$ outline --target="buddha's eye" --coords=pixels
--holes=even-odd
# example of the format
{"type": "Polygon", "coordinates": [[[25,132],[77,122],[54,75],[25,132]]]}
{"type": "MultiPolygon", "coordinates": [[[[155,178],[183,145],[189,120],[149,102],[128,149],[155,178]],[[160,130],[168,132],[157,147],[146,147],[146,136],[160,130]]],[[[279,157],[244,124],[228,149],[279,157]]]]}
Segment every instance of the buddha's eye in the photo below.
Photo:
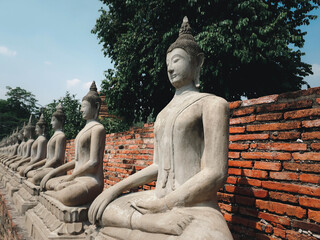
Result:
{"type": "Polygon", "coordinates": [[[173,63],[177,63],[180,59],[179,58],[175,58],[174,60],[173,58],[173,63]]]}

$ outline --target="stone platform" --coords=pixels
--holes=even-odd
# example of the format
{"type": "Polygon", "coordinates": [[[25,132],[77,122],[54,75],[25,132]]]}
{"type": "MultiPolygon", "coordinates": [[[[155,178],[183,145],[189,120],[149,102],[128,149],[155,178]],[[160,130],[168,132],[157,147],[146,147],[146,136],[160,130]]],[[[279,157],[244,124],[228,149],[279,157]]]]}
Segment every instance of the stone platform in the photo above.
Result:
{"type": "Polygon", "coordinates": [[[33,208],[29,209],[26,213],[26,226],[28,233],[33,239],[38,240],[47,240],[58,239],[60,240],[77,239],[77,240],[86,239],[85,232],[84,234],[85,228],[89,225],[88,218],[87,214],[88,214],[89,205],[85,205],[80,207],[69,207],[65,206],[55,199],[49,196],[44,193],[40,193],[38,197],[38,204],[33,208]]]}

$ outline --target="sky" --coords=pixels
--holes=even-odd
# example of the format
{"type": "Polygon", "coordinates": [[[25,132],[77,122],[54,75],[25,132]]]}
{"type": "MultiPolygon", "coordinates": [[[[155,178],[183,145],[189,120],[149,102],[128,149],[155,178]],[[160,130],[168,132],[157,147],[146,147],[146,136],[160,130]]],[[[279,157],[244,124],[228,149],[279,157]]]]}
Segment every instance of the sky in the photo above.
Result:
{"type": "MultiPolygon", "coordinates": [[[[6,99],[5,93],[7,92],[6,86],[14,87],[20,87],[34,94],[40,105],[44,106],[54,100],[65,96],[66,91],[76,95],[76,99],[81,99],[88,91],[90,84],[94,79],[99,90],[104,75],[104,71],[113,67],[110,59],[104,57],[98,37],[90,32],[100,14],[98,10],[104,5],[98,0],[27,0],[0,0],[0,99],[6,99]]],[[[306,53],[302,61],[313,65],[314,75],[307,77],[307,82],[313,87],[320,86],[320,17],[308,26],[301,28],[307,32],[305,45],[302,51],[306,53]]],[[[320,15],[320,10],[316,10],[313,14],[320,15]]]]}

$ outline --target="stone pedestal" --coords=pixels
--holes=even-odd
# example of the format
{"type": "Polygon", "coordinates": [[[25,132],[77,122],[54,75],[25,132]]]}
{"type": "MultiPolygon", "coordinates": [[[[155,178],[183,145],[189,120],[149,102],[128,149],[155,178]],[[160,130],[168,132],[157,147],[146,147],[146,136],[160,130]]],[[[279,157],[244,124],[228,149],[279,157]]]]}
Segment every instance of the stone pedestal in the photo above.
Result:
{"type": "Polygon", "coordinates": [[[60,239],[58,240],[76,239],[78,240],[85,239],[85,235],[84,231],[87,225],[89,225],[88,218],[88,213],[89,205],[82,206],[78,207],[68,207],[64,205],[55,199],[49,196],[44,193],[40,193],[38,197],[38,204],[33,208],[29,209],[26,213],[26,226],[29,234],[33,239],[38,240],[43,240],[60,239]]]}
{"type": "Polygon", "coordinates": [[[13,197],[12,199],[15,206],[17,210],[20,214],[24,214],[27,210],[36,206],[38,202],[38,196],[40,192],[40,187],[37,186],[30,182],[26,180],[24,180],[21,187],[18,191],[13,193],[13,197]]]}
{"type": "Polygon", "coordinates": [[[6,182],[6,189],[10,198],[14,197],[13,196],[13,193],[19,190],[21,186],[21,184],[24,178],[22,177],[17,173],[15,173],[11,170],[8,171],[12,171],[7,175],[10,176],[9,174],[11,174],[11,177],[8,177],[7,181],[6,182]]]}

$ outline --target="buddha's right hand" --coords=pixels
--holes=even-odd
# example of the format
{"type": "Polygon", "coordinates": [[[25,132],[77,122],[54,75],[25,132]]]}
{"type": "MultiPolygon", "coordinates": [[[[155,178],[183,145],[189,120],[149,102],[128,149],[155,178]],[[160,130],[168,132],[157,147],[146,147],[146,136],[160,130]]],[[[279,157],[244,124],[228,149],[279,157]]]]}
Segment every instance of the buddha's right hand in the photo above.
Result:
{"type": "Polygon", "coordinates": [[[47,181],[51,179],[53,176],[54,175],[50,172],[44,176],[40,183],[40,187],[41,191],[44,191],[46,189],[46,185],[47,181]]]}
{"type": "Polygon", "coordinates": [[[103,213],[108,204],[113,201],[116,196],[111,186],[111,188],[107,189],[100,194],[92,203],[89,209],[88,215],[89,221],[93,224],[98,224],[99,220],[101,220],[103,213]]]}
{"type": "Polygon", "coordinates": [[[29,166],[24,169],[23,170],[23,176],[26,176],[28,172],[32,170],[33,168],[33,166],[29,166]]]}

